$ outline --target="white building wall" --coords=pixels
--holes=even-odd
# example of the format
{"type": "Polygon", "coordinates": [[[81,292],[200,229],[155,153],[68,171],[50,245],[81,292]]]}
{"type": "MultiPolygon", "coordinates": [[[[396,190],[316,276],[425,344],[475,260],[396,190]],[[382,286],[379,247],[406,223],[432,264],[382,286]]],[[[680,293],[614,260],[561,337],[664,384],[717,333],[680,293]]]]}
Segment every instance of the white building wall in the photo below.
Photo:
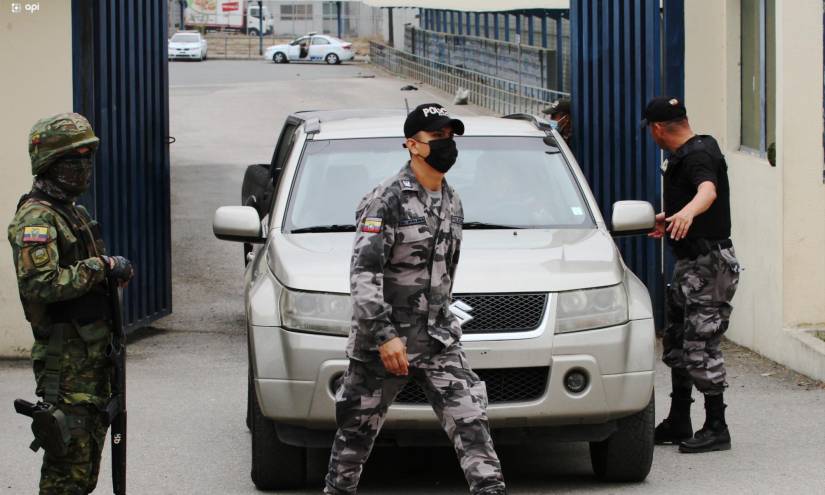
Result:
{"type": "Polygon", "coordinates": [[[36,120],[49,115],[72,110],[72,75],[71,2],[41,2],[37,13],[12,13],[8,2],[0,8],[0,67],[5,68],[0,83],[3,104],[2,111],[4,118],[0,119],[0,147],[3,151],[2,158],[3,179],[0,183],[0,221],[4,234],[0,246],[0,357],[27,355],[32,342],[31,328],[24,318],[19,299],[11,251],[4,230],[13,217],[19,197],[30,189],[32,180],[27,144],[29,130],[36,120]]]}
{"type": "Polygon", "coordinates": [[[777,1],[776,29],[777,49],[776,88],[777,166],[772,168],[766,159],[740,150],[740,0],[692,0],[685,3],[686,102],[690,119],[695,131],[716,136],[726,155],[731,183],[732,235],[738,256],[746,269],[742,274],[728,337],[770,358],[816,378],[825,379],[825,342],[814,338],[808,330],[825,327],[825,186],[823,182],[823,21],[821,0],[777,1]]]}

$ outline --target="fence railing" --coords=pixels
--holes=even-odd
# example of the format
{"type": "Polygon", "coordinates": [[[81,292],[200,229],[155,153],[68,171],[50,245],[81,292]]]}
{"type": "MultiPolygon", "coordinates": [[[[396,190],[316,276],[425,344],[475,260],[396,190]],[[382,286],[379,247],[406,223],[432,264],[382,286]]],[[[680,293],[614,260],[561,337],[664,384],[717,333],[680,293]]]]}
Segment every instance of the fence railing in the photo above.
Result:
{"type": "Polygon", "coordinates": [[[551,102],[562,97],[568,97],[569,93],[539,87],[520,84],[516,81],[500,78],[460,67],[431,60],[375,42],[370,42],[370,62],[406,78],[419,81],[453,95],[460,90],[468,90],[468,102],[501,114],[524,113],[537,114],[551,102]]]}

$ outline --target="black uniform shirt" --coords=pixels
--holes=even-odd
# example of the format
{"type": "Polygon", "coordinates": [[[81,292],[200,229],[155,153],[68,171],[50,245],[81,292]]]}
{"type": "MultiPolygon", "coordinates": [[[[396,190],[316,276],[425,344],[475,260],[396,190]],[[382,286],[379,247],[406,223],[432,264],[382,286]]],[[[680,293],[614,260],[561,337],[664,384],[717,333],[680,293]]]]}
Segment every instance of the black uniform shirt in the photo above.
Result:
{"type": "Polygon", "coordinates": [[[730,235],[731,225],[729,199],[729,184],[727,174],[727,166],[723,155],[715,139],[707,135],[696,135],[675,151],[669,159],[664,176],[664,204],[666,217],[670,217],[686,206],[697,193],[699,184],[709,181],[716,185],[717,198],[706,212],[695,217],[686,237],[688,239],[704,238],[713,239],[727,239],[730,235]]]}

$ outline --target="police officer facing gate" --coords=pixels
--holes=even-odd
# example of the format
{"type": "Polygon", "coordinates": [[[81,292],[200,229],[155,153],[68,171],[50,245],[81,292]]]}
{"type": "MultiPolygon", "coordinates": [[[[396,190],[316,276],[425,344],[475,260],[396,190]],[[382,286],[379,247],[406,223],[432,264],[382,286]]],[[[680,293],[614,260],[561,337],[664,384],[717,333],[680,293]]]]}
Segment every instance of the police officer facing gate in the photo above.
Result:
{"type": "Polygon", "coordinates": [[[673,279],[667,293],[667,324],[663,341],[664,352],[663,361],[671,368],[672,388],[670,414],[655,430],[656,444],[678,443],[680,452],[693,453],[730,449],[731,440],[725,419],[723,393],[727,386],[724,362],[720,347],[721,337],[727,329],[732,308],[731,302],[737,287],[740,268],[729,236],[731,228],[727,166],[716,140],[711,136],[694,134],[688,122],[685,106],[679,99],[671,97],[652,98],[645,109],[642,124],[647,126],[655,142],[670,155],[663,165],[664,211],[656,216],[656,226],[650,236],[654,238],[666,237],[676,257],[673,279]],[[704,426],[694,434],[690,418],[691,394],[693,385],[704,395],[706,415],[704,426]]]}
{"type": "Polygon", "coordinates": [[[32,415],[35,438],[32,449],[45,449],[41,471],[40,494],[83,494],[92,492],[96,485],[102,451],[108,426],[103,413],[110,396],[111,363],[105,352],[112,336],[108,294],[111,289],[106,280],[114,280],[125,286],[132,277],[132,264],[121,256],[107,256],[98,225],[75,200],[88,188],[92,171],[93,157],[99,142],[87,120],[78,113],[66,113],[40,120],[32,128],[29,139],[29,150],[34,181],[32,190],[22,197],[8,231],[8,238],[12,248],[20,296],[26,318],[31,324],[34,337],[32,356],[37,394],[44,399],[32,415]]]}
{"type": "Polygon", "coordinates": [[[464,134],[464,123],[448,116],[446,109],[437,104],[423,104],[409,113],[404,126],[405,144],[412,158],[398,173],[383,182],[362,200],[356,211],[357,225],[350,275],[353,310],[353,324],[347,348],[350,363],[336,397],[337,432],[331,454],[325,490],[326,494],[355,494],[363,467],[388,410],[398,393],[411,378],[421,386],[454,446],[472,494],[503,495],[505,489],[500,464],[493,446],[486,409],[487,399],[485,385],[470,368],[460,342],[461,327],[449,309],[453,280],[459,256],[464,212],[458,195],[444,180],[444,176],[455,162],[458,154],[453,134],[464,134]]]}

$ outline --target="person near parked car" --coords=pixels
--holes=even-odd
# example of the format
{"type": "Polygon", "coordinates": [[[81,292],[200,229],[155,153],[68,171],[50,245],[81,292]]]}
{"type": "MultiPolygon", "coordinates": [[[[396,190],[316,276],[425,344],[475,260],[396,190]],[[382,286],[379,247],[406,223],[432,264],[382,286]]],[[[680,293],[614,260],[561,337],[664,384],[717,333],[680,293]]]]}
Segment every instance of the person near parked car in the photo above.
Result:
{"type": "Polygon", "coordinates": [[[646,126],[655,142],[670,155],[662,167],[664,175],[663,187],[664,211],[656,215],[656,225],[650,236],[656,238],[666,237],[676,258],[673,279],[667,293],[667,324],[663,340],[663,361],[671,368],[672,386],[670,414],[655,429],[656,444],[677,443],[681,453],[696,453],[730,449],[731,440],[725,417],[724,391],[727,386],[724,359],[720,349],[721,339],[728,327],[732,309],[731,302],[737,289],[740,267],[730,238],[731,220],[729,201],[729,185],[726,162],[715,139],[708,135],[696,135],[691,128],[684,105],[678,97],[654,97],[646,106],[642,125],[646,126]],[[703,427],[694,433],[690,417],[693,385],[704,395],[706,419],[703,427]]]}
{"type": "Polygon", "coordinates": [[[338,426],[331,454],[325,489],[326,494],[355,494],[363,468],[390,406],[401,389],[412,379],[421,386],[454,446],[472,494],[497,495],[506,493],[500,463],[493,445],[487,413],[487,396],[484,382],[471,370],[460,341],[461,326],[449,308],[453,283],[461,245],[463,216],[461,200],[443,178],[456,161],[458,153],[453,134],[464,134],[464,123],[451,117],[441,105],[432,103],[418,106],[408,116],[404,124],[405,144],[411,159],[398,173],[386,180],[363,198],[356,211],[357,227],[351,263],[350,280],[353,305],[353,324],[347,347],[349,365],[336,395],[336,415],[338,426]]]}
{"type": "Polygon", "coordinates": [[[66,113],[40,120],[30,129],[29,148],[34,183],[31,191],[22,197],[8,230],[21,300],[26,318],[31,323],[34,339],[31,354],[36,382],[36,393],[42,400],[32,426],[36,436],[32,448],[45,450],[41,469],[40,494],[68,493],[81,494],[91,493],[96,485],[108,425],[104,412],[110,397],[111,360],[106,354],[112,335],[108,280],[115,279],[123,286],[132,278],[132,264],[121,256],[107,256],[99,227],[86,210],[74,201],[89,187],[94,155],[99,142],[87,120],[78,113],[66,113]]]}
{"type": "Polygon", "coordinates": [[[572,147],[572,133],[571,100],[567,98],[562,98],[555,101],[543,110],[544,113],[549,115],[552,120],[556,122],[556,128],[568,145],[572,147]]]}

